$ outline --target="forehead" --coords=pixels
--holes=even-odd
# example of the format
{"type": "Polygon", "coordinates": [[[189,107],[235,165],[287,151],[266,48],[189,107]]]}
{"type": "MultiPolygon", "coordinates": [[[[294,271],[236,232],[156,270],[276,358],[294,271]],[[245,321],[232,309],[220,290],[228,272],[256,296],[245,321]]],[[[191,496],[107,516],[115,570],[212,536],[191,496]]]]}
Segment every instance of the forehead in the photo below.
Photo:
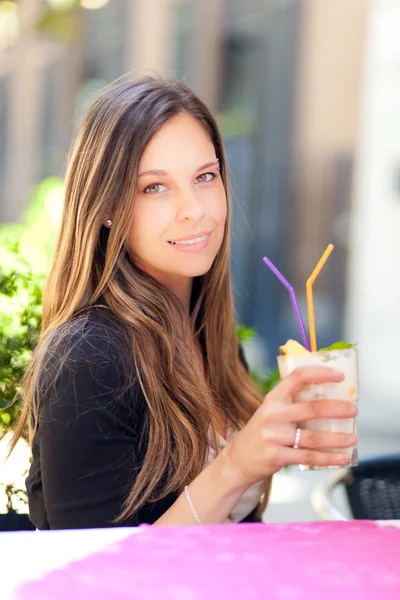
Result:
{"type": "Polygon", "coordinates": [[[180,167],[194,169],[205,163],[216,159],[215,150],[209,134],[201,123],[193,117],[184,113],[174,117],[165,124],[152,138],[146,148],[140,161],[140,170],[159,169],[171,171],[180,167]]]}

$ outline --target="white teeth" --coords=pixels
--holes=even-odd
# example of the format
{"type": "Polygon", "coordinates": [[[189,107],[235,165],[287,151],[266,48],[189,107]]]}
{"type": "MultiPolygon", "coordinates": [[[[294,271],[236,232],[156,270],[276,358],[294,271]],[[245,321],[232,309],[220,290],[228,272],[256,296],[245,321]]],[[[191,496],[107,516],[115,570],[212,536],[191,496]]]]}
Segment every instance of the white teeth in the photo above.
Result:
{"type": "Polygon", "coordinates": [[[190,245],[204,241],[209,236],[202,236],[204,237],[200,237],[189,240],[185,240],[170,242],[173,244],[186,244],[190,245]]]}

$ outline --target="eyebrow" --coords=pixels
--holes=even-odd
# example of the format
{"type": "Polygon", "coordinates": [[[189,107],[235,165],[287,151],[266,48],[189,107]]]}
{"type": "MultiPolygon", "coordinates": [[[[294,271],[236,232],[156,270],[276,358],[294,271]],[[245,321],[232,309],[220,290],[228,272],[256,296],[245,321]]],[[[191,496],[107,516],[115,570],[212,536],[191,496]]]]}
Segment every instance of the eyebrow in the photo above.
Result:
{"type": "MultiPolygon", "coordinates": [[[[147,175],[168,175],[168,172],[164,170],[160,169],[151,169],[138,174],[138,178],[147,175]]],[[[205,169],[216,165],[220,163],[217,159],[216,161],[211,162],[203,165],[198,168],[197,171],[205,169]]]]}

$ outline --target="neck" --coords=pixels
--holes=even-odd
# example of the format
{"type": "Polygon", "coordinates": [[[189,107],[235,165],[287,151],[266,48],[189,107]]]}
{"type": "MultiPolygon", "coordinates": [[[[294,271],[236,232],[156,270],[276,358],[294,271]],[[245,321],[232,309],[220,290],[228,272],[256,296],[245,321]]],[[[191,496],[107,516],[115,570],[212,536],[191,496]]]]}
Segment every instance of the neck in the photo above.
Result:
{"type": "Polygon", "coordinates": [[[181,303],[184,309],[186,315],[189,316],[190,312],[190,304],[192,289],[193,280],[189,277],[188,279],[177,282],[169,286],[171,290],[176,296],[181,303]]]}
{"type": "Polygon", "coordinates": [[[190,304],[193,282],[193,278],[166,273],[152,267],[139,261],[133,261],[145,272],[146,272],[170,290],[178,299],[181,303],[186,314],[189,316],[190,312],[190,304]]]}

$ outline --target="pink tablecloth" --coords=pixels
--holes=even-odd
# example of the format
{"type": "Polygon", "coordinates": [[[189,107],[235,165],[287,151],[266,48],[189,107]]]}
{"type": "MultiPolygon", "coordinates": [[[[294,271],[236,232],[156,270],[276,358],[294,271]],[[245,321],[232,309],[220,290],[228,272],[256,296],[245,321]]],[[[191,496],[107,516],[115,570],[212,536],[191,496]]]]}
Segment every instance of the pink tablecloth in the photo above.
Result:
{"type": "Polygon", "coordinates": [[[81,600],[85,599],[110,600],[129,598],[144,600],[194,600],[207,599],[230,600],[234,599],[291,600],[400,600],[400,529],[388,526],[383,527],[371,522],[353,521],[349,522],[325,522],[298,524],[260,524],[162,528],[146,527],[138,534],[131,534],[126,538],[63,568],[45,575],[42,580],[25,583],[17,591],[15,597],[24,600],[81,600]]]}

